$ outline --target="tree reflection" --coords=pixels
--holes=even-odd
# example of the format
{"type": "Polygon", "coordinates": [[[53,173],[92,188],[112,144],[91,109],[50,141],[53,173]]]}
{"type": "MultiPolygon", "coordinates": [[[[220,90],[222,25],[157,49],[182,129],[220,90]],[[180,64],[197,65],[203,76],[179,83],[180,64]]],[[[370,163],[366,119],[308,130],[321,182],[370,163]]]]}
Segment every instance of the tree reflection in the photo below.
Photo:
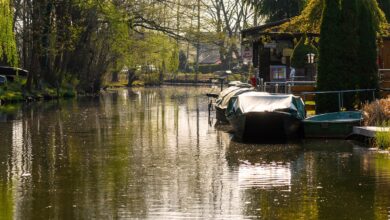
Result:
{"type": "Polygon", "coordinates": [[[98,98],[81,97],[77,100],[68,100],[33,104],[20,109],[18,117],[0,123],[0,218],[9,219],[86,219],[93,218],[106,219],[129,218],[198,218],[213,219],[217,218],[310,219],[360,218],[369,219],[386,219],[390,205],[390,169],[390,157],[354,147],[347,142],[333,141],[310,141],[281,144],[243,144],[232,141],[227,129],[218,130],[208,124],[207,98],[203,95],[207,89],[190,87],[168,87],[109,91],[98,98]]]}

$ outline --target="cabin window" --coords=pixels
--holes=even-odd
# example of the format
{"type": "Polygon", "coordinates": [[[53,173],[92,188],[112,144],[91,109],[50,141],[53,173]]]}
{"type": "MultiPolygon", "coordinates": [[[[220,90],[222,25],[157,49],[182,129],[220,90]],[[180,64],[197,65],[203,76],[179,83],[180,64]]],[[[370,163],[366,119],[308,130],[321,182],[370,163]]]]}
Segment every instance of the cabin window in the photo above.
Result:
{"type": "Polygon", "coordinates": [[[276,81],[285,80],[286,78],[286,66],[282,66],[278,65],[279,66],[270,66],[270,69],[271,81],[276,81]]]}

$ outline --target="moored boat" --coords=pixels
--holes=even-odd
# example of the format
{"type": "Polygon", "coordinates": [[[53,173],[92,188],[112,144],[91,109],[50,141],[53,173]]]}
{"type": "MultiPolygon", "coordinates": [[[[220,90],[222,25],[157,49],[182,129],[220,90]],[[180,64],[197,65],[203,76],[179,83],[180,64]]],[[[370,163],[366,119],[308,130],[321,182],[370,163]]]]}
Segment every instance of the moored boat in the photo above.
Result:
{"type": "Polygon", "coordinates": [[[218,98],[215,103],[216,114],[216,118],[219,122],[223,122],[227,123],[228,121],[225,115],[225,114],[229,101],[233,96],[241,94],[252,91],[254,91],[254,89],[248,84],[241,83],[243,84],[237,84],[234,86],[229,87],[221,92],[218,98]]]}
{"type": "Polygon", "coordinates": [[[348,111],[344,112],[339,112],[322,114],[310,117],[304,120],[303,125],[304,123],[304,134],[306,138],[345,138],[353,132],[353,127],[361,125],[362,119],[362,113],[359,111],[348,111]]]}
{"type": "Polygon", "coordinates": [[[242,140],[247,138],[266,139],[286,139],[297,138],[302,135],[302,129],[301,122],[305,116],[305,111],[304,104],[301,98],[293,95],[277,94],[272,94],[260,92],[250,92],[232,97],[229,102],[226,112],[226,116],[232,126],[235,133],[235,137],[242,140]]]}

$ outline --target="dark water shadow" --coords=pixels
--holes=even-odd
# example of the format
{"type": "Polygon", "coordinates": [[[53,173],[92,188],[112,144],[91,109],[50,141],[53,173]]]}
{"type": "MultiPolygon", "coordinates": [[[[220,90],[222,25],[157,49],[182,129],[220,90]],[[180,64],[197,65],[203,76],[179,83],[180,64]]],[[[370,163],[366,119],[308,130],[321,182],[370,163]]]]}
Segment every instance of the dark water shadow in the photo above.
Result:
{"type": "Polygon", "coordinates": [[[287,142],[282,144],[278,143],[257,144],[237,142],[232,138],[226,153],[226,158],[229,165],[236,165],[240,163],[240,161],[246,161],[252,164],[261,163],[265,163],[276,162],[285,163],[290,162],[296,160],[301,152],[303,152],[303,149],[299,142],[287,142]]]}
{"type": "Polygon", "coordinates": [[[21,118],[21,104],[8,104],[6,105],[0,106],[0,122],[8,122],[14,120],[18,120],[16,119],[21,118]]]}
{"type": "Polygon", "coordinates": [[[332,139],[303,139],[302,142],[302,146],[305,150],[306,151],[314,151],[318,152],[319,151],[331,153],[340,152],[352,152],[354,147],[354,142],[350,140],[332,139]]]}

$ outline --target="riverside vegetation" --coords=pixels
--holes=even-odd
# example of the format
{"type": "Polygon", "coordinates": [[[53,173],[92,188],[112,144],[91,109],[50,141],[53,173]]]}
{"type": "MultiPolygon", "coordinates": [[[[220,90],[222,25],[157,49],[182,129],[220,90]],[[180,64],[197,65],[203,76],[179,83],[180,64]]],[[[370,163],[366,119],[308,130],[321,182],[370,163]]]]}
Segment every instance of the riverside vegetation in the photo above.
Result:
{"type": "MultiPolygon", "coordinates": [[[[390,98],[386,98],[388,99],[383,99],[374,101],[368,104],[364,105],[363,109],[364,115],[364,125],[366,126],[370,126],[389,127],[390,125],[390,98]]],[[[388,132],[378,132],[374,140],[374,145],[379,148],[386,149],[390,149],[390,133],[388,132]]]]}

